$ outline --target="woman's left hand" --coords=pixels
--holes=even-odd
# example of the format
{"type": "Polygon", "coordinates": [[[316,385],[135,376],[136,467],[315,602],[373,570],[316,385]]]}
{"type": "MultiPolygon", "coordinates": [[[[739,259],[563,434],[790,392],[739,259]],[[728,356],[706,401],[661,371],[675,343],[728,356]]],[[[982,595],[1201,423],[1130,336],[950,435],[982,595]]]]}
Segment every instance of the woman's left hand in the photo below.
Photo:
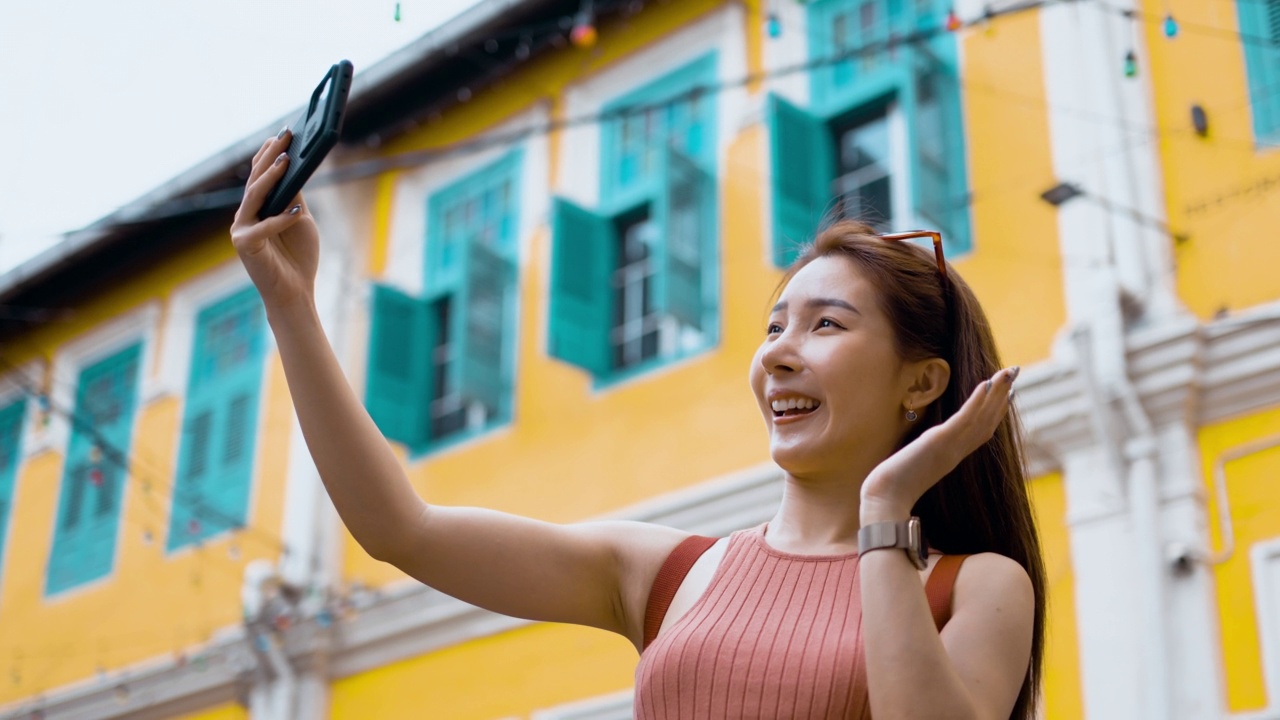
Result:
{"type": "Polygon", "coordinates": [[[986,383],[980,383],[960,410],[945,422],[922,433],[919,437],[878,465],[867,478],[862,487],[860,512],[862,525],[876,522],[905,520],[920,497],[969,455],[990,439],[1007,413],[1013,384],[1020,367],[1002,369],[986,383]]]}

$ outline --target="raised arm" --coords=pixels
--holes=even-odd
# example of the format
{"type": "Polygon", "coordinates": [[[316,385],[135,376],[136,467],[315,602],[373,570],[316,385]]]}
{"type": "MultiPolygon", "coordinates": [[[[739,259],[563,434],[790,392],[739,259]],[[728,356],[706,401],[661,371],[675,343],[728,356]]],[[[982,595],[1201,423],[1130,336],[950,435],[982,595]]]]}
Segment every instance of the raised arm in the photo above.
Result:
{"type": "Polygon", "coordinates": [[[618,632],[638,645],[647,589],[664,557],[686,534],[672,529],[638,523],[606,522],[558,525],[486,510],[429,506],[416,494],[391,449],[344,376],[321,325],[314,303],[314,284],[319,255],[318,230],[300,195],[284,214],[258,222],[257,213],[266,194],[284,172],[288,134],[267,141],[255,157],[246,192],[231,231],[236,250],[263,299],[305,441],[339,515],[356,540],[374,558],[389,562],[431,587],[486,609],[526,619],[582,624],[618,632]]]}

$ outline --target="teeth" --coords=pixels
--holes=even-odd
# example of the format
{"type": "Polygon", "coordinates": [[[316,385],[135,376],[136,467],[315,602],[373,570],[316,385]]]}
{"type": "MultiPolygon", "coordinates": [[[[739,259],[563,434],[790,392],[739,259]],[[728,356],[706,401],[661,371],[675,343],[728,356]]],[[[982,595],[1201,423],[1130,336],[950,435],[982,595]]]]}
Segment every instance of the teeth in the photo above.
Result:
{"type": "Polygon", "coordinates": [[[810,409],[814,408],[818,405],[817,401],[810,398],[803,398],[792,397],[784,399],[775,400],[770,403],[774,412],[783,412],[795,409],[810,409]]]}

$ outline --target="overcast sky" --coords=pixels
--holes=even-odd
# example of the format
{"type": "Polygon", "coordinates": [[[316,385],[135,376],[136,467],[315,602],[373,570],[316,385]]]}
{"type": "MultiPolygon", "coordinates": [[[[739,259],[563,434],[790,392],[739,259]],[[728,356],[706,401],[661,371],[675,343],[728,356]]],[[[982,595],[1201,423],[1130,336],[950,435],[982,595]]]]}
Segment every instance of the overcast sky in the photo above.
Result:
{"type": "Polygon", "coordinates": [[[15,0],[0,3],[0,176],[0,273],[37,253],[65,232],[84,227],[299,107],[333,62],[349,58],[358,72],[481,0],[401,0],[398,23],[395,0],[58,0],[42,2],[15,0]]]}

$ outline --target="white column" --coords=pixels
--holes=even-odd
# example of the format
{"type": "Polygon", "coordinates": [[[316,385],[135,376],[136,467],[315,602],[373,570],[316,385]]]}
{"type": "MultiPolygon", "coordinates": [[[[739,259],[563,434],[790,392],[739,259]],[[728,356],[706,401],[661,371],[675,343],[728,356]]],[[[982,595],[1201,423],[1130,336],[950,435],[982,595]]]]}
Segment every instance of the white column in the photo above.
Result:
{"type": "Polygon", "coordinates": [[[1194,494],[1200,467],[1187,456],[1194,444],[1194,430],[1156,431],[1132,383],[1126,344],[1130,327],[1147,327],[1174,319],[1179,311],[1173,284],[1170,239],[1164,230],[1158,149],[1149,131],[1153,122],[1149,63],[1142,42],[1143,30],[1115,10],[1133,7],[1133,0],[1120,0],[1107,7],[1091,3],[1060,3],[1041,9],[1041,34],[1053,164],[1057,180],[1078,185],[1086,195],[1059,206],[1058,218],[1070,334],[1054,349],[1057,361],[1071,362],[1087,376],[1095,445],[1069,452],[1064,459],[1075,586],[1084,704],[1088,718],[1204,717],[1218,714],[1219,691],[1213,605],[1205,572],[1197,568],[1175,576],[1170,554],[1174,539],[1195,537],[1203,528],[1203,502],[1194,494]],[[1136,78],[1123,77],[1124,58],[1130,50],[1136,54],[1139,71],[1136,78]]]}

